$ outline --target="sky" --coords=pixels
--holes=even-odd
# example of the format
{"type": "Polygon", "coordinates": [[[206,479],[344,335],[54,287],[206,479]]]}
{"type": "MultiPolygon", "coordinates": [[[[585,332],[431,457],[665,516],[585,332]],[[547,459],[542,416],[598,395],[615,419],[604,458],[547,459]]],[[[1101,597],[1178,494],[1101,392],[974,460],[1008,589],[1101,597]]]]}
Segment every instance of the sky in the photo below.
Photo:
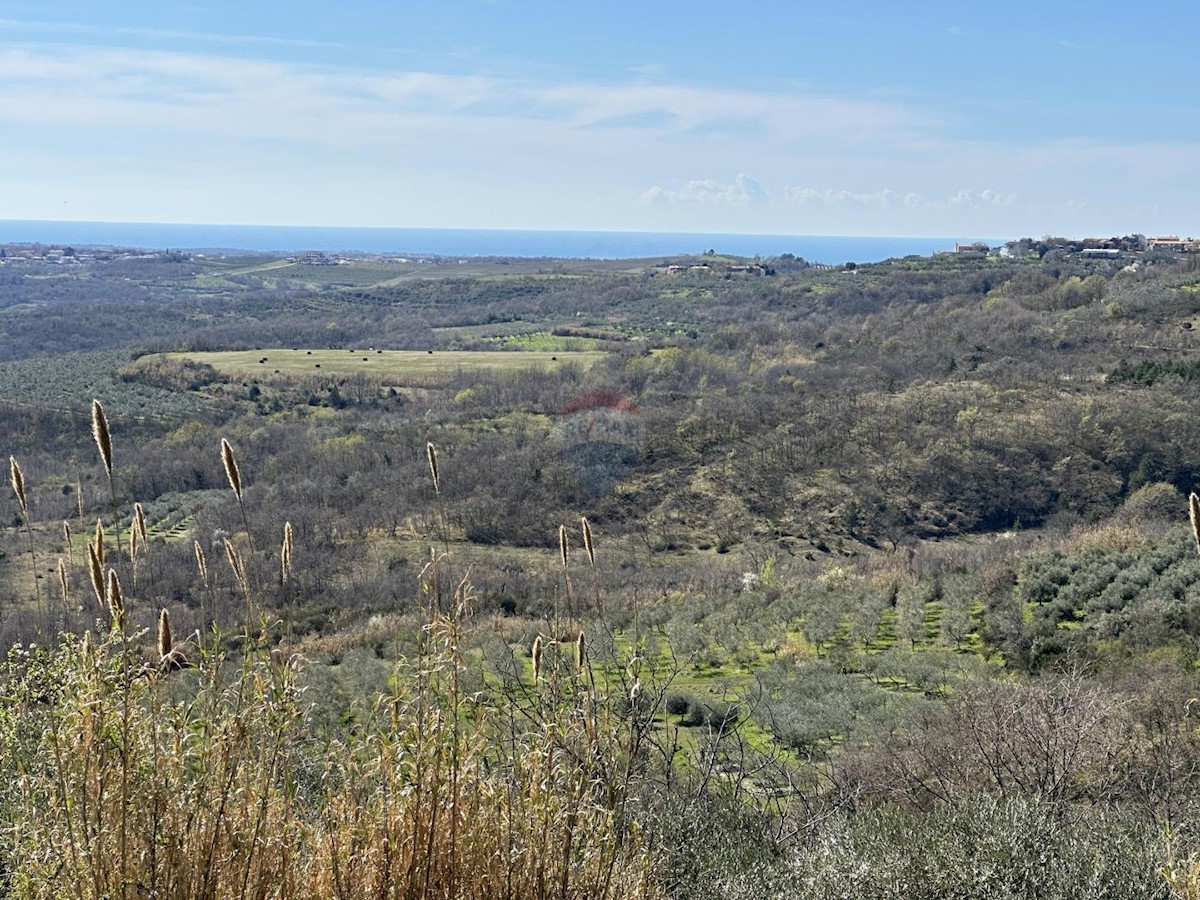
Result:
{"type": "Polygon", "coordinates": [[[5,0],[0,5],[0,219],[860,235],[1015,237],[1029,235],[1200,234],[1200,94],[1193,64],[1200,3],[1164,0],[1147,7],[1102,0],[981,4],[860,0],[856,3],[582,0],[440,0],[436,2],[161,0],[5,0]]]}

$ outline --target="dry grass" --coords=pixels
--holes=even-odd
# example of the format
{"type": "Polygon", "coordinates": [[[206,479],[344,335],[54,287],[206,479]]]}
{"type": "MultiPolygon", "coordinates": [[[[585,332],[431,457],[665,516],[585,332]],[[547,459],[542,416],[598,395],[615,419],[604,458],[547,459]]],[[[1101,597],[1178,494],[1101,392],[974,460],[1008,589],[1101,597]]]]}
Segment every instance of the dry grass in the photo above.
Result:
{"type": "MultiPolygon", "coordinates": [[[[471,586],[465,577],[451,577],[446,553],[433,552],[420,587],[430,598],[416,657],[398,664],[370,719],[332,737],[315,729],[296,679],[303,660],[272,647],[248,563],[258,558],[247,533],[247,556],[225,538],[226,558],[248,605],[240,641],[227,642],[217,630],[185,658],[162,608],[156,636],[134,631],[116,569],[108,566],[100,522],[86,554],[91,585],[112,626],[49,650],[15,655],[0,670],[0,770],[20,775],[0,782],[0,809],[8,825],[0,834],[0,871],[13,898],[86,900],[271,898],[275,900],[341,900],[370,897],[599,900],[658,897],[651,857],[627,811],[647,722],[597,692],[582,633],[569,649],[558,640],[535,652],[536,680],[465,685],[471,586]],[[240,659],[226,658],[226,645],[240,646],[240,659]]],[[[223,440],[220,456],[241,507],[243,481],[230,445],[223,440]]],[[[281,581],[291,576],[293,534],[287,525],[280,553],[281,581]]],[[[210,586],[207,560],[195,544],[200,583],[210,586]]],[[[431,475],[440,486],[436,451],[429,445],[431,475]]],[[[106,469],[112,444],[103,441],[93,421],[106,469]]],[[[71,587],[63,576],[64,605],[71,587]]]]}
{"type": "MultiPolygon", "coordinates": [[[[196,671],[170,674],[139,664],[139,647],[116,628],[100,645],[70,643],[41,670],[25,666],[11,695],[29,698],[9,714],[35,716],[45,724],[27,752],[14,827],[17,896],[33,898],[196,898],[525,897],[600,898],[655,897],[648,854],[621,818],[609,772],[621,771],[619,727],[599,737],[574,703],[538,703],[546,719],[520,728],[485,699],[461,693],[461,622],[444,616],[429,624],[427,655],[396,672],[394,691],[379,697],[375,719],[357,735],[325,744],[312,737],[295,680],[300,662],[255,649],[236,668],[212,650],[204,653],[196,671]],[[56,696],[48,716],[31,708],[50,689],[56,696]]],[[[174,653],[166,614],[160,618],[158,654],[174,653]]],[[[586,690],[577,677],[563,694],[586,690]]]]}

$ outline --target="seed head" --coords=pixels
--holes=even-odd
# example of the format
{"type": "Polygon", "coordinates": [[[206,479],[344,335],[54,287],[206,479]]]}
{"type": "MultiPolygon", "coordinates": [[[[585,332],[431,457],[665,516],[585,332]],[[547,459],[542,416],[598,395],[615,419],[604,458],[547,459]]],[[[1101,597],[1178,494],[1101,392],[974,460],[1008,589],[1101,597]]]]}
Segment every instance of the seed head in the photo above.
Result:
{"type": "Polygon", "coordinates": [[[588,521],[586,517],[581,517],[581,528],[585,550],[589,559],[590,566],[595,567],[595,555],[591,529],[588,521]]]}
{"type": "Polygon", "coordinates": [[[101,564],[104,564],[106,560],[106,553],[104,536],[104,532],[101,519],[97,518],[94,537],[94,544],[97,556],[101,564]]]}
{"type": "Polygon", "coordinates": [[[64,605],[67,603],[69,592],[69,586],[66,566],[61,557],[58,560],[58,573],[64,605]]]}
{"type": "Polygon", "coordinates": [[[559,537],[559,544],[560,556],[563,567],[566,568],[568,564],[568,558],[569,554],[567,530],[565,525],[560,525],[558,539],[559,537]]]}
{"type": "Polygon", "coordinates": [[[124,630],[124,604],[118,577],[115,570],[109,568],[108,572],[106,597],[109,610],[115,627],[124,630]]]}
{"type": "Polygon", "coordinates": [[[249,593],[249,585],[245,569],[244,564],[235,546],[227,537],[224,541],[225,553],[231,569],[239,585],[245,593],[249,593]]]}
{"type": "Polygon", "coordinates": [[[576,667],[579,672],[584,671],[587,661],[586,643],[584,633],[581,629],[576,644],[576,667]]]}
{"type": "Polygon", "coordinates": [[[93,399],[91,408],[92,416],[92,432],[107,474],[111,479],[113,468],[113,450],[110,430],[103,407],[98,400],[93,399]]]}
{"type": "Polygon", "coordinates": [[[158,627],[158,650],[160,661],[165,661],[171,656],[172,650],[172,635],[168,612],[164,607],[160,612],[158,627]]]}
{"type": "Polygon", "coordinates": [[[1197,544],[1198,550],[1200,550],[1200,497],[1193,491],[1189,497],[1189,509],[1194,538],[1197,544]]]}
{"type": "Polygon", "coordinates": [[[200,576],[206,587],[209,583],[209,579],[205,554],[202,547],[198,541],[194,541],[194,548],[197,565],[200,576]]]}
{"type": "Polygon", "coordinates": [[[540,679],[542,665],[543,649],[543,643],[541,635],[536,637],[532,647],[531,654],[533,662],[533,676],[535,682],[540,679]]]}
{"type": "Polygon", "coordinates": [[[139,536],[144,549],[148,543],[146,524],[146,520],[141,503],[135,503],[134,508],[134,530],[139,536]]]}
{"type": "Polygon", "coordinates": [[[292,526],[289,520],[284,525],[282,546],[281,547],[281,577],[282,583],[286,584],[289,580],[292,570],[292,561],[293,543],[292,526]]]}
{"type": "Polygon", "coordinates": [[[224,468],[231,487],[240,504],[242,498],[242,484],[239,470],[232,447],[226,438],[221,439],[221,455],[224,468]]]}
{"type": "Polygon", "coordinates": [[[17,498],[23,516],[28,517],[28,510],[27,506],[23,475],[19,465],[14,457],[10,456],[10,479],[12,487],[17,498]]]}
{"type": "Polygon", "coordinates": [[[427,442],[427,457],[436,494],[440,494],[440,482],[437,450],[432,442],[427,442]]]}

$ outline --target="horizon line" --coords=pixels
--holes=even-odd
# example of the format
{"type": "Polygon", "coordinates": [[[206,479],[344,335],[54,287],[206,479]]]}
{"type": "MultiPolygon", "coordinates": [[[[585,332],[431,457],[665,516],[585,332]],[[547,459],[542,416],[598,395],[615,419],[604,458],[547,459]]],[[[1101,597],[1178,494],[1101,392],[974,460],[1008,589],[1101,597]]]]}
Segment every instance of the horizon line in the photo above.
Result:
{"type": "MultiPolygon", "coordinates": [[[[6,218],[0,218],[0,223],[27,223],[43,225],[160,226],[194,228],[299,229],[325,229],[369,231],[422,231],[520,233],[704,236],[757,237],[778,238],[832,238],[918,240],[968,239],[967,236],[950,234],[851,234],[767,231],[689,231],[605,228],[531,227],[459,226],[383,225],[348,225],[342,224],[203,222],[132,220],[26,218],[6,218]]],[[[1020,238],[1007,238],[970,236],[977,240],[1014,240],[1020,238]]]]}

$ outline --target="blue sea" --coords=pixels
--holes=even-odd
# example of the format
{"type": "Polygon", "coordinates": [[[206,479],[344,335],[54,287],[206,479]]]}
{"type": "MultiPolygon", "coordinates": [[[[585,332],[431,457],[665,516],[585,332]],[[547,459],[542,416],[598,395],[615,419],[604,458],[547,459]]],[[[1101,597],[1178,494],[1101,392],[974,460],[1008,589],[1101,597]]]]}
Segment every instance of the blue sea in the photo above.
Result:
{"type": "Polygon", "coordinates": [[[479,256],[598,259],[650,258],[702,253],[707,250],[744,257],[767,257],[790,253],[816,263],[872,262],[910,255],[927,256],[973,237],[865,237],[759,234],[725,234],[589,231],[320,227],[316,226],[267,226],[0,220],[0,243],[26,243],[156,249],[285,252],[311,251],[464,257],[479,256]]]}

